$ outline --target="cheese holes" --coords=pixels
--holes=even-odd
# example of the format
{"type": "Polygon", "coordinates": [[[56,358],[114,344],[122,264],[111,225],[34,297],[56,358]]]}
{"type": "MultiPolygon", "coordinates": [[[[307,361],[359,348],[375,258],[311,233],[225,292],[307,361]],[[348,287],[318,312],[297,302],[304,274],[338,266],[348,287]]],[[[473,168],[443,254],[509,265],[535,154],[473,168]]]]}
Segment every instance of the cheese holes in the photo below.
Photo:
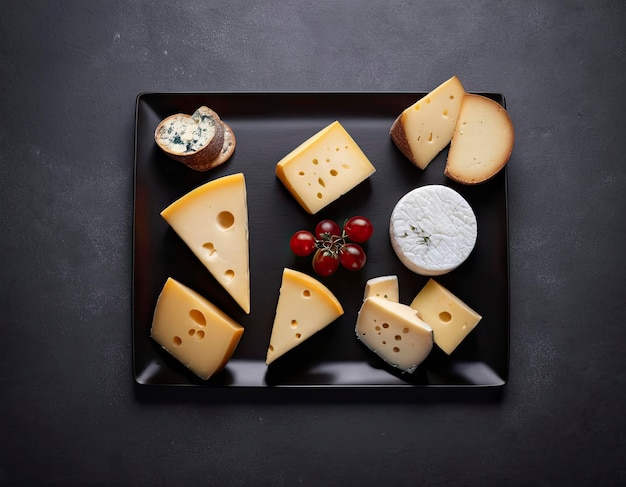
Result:
{"type": "Polygon", "coordinates": [[[400,351],[399,347],[393,347],[393,349],[392,349],[394,353],[399,353],[400,351]]]}
{"type": "Polygon", "coordinates": [[[325,187],[325,183],[323,179],[322,178],[318,178],[318,184],[324,188],[325,187]]]}
{"type": "Polygon", "coordinates": [[[439,313],[439,318],[442,322],[446,323],[450,321],[452,318],[451,314],[449,312],[445,311],[439,313]]]}
{"type": "Polygon", "coordinates": [[[207,242],[202,245],[202,246],[207,252],[208,253],[208,257],[212,258],[217,256],[217,251],[215,248],[214,244],[211,242],[207,242]]]}
{"type": "Polygon", "coordinates": [[[179,336],[175,336],[172,338],[172,342],[174,346],[179,347],[182,345],[182,340],[179,336]]]}
{"type": "Polygon", "coordinates": [[[321,200],[322,198],[323,200],[323,194],[320,192],[319,191],[316,195],[317,198],[321,200]]]}
{"type": "Polygon", "coordinates": [[[310,290],[306,289],[302,291],[302,296],[305,298],[309,298],[311,297],[311,293],[310,290]]]}
{"type": "Polygon", "coordinates": [[[224,272],[224,276],[226,280],[230,281],[230,280],[234,279],[235,275],[235,272],[231,269],[229,269],[224,272]]]}
{"type": "Polygon", "coordinates": [[[300,339],[302,335],[300,333],[296,333],[295,336],[296,339],[300,339]]]}
{"type": "Polygon", "coordinates": [[[203,330],[199,330],[195,335],[196,339],[198,340],[202,340],[205,336],[205,332],[203,330]]]}
{"type": "Polygon", "coordinates": [[[200,326],[206,326],[206,319],[204,315],[201,311],[196,309],[192,309],[189,313],[190,318],[197,324],[200,326]]]}
{"type": "Polygon", "coordinates": [[[297,320],[293,319],[292,319],[290,323],[290,326],[295,329],[296,327],[297,329],[298,324],[297,320]]]}
{"type": "Polygon", "coordinates": [[[319,163],[318,158],[317,160],[316,158],[312,160],[313,165],[318,165],[319,163]]]}
{"type": "Polygon", "coordinates": [[[231,212],[225,211],[221,211],[217,216],[217,223],[220,228],[224,230],[230,229],[234,224],[235,220],[234,216],[231,212]]]}
{"type": "Polygon", "coordinates": [[[401,341],[402,339],[401,335],[395,335],[394,339],[397,341],[401,341]]]}
{"type": "Polygon", "coordinates": [[[334,177],[338,175],[338,171],[334,169],[331,169],[330,171],[330,175],[334,177]]]}

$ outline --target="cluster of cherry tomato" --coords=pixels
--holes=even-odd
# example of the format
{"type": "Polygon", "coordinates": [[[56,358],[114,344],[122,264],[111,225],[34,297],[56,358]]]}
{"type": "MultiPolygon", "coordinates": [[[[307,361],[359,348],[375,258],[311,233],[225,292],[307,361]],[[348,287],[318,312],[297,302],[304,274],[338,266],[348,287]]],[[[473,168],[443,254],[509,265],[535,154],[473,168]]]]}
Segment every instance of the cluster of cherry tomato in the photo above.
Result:
{"type": "Polygon", "coordinates": [[[305,257],[314,253],[312,263],[314,271],[319,275],[324,277],[332,275],[338,268],[340,264],[346,269],[354,271],[362,269],[366,262],[366,254],[360,244],[369,240],[373,233],[374,228],[370,220],[362,216],[355,216],[346,220],[342,228],[335,222],[331,220],[322,220],[316,226],[314,234],[306,230],[297,231],[290,239],[290,248],[295,255],[305,257]]]}

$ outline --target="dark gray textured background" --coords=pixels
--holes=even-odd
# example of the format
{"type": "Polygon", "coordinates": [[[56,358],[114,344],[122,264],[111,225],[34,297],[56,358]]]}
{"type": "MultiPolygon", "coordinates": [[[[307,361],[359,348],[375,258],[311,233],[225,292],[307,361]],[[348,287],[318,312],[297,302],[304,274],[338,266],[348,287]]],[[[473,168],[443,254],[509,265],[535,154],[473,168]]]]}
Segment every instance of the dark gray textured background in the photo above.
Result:
{"type": "Polygon", "coordinates": [[[624,115],[626,108],[626,3],[620,1],[336,2],[108,2],[4,1],[0,24],[0,265],[0,344],[0,484],[191,485],[609,485],[626,483],[626,406],[625,207],[624,115]],[[456,73],[469,91],[503,92],[516,129],[516,144],[509,168],[511,295],[511,359],[509,383],[498,398],[421,390],[410,397],[371,400],[318,392],[301,396],[289,391],[258,395],[182,390],[144,393],[133,386],[131,363],[131,260],[134,111],[136,94],[147,91],[427,91],[456,73]]]}

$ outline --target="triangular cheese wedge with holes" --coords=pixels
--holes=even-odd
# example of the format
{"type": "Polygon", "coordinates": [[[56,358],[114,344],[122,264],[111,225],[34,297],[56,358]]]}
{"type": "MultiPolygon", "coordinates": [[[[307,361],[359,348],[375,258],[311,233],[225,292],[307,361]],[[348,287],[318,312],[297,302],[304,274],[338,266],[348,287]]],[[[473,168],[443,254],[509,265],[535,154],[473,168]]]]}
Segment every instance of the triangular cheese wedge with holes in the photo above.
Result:
{"type": "Polygon", "coordinates": [[[246,313],[250,312],[249,246],[248,237],[248,217],[245,179],[241,172],[211,181],[191,191],[173,203],[161,212],[162,216],[217,280],[246,313]]]}
{"type": "Polygon", "coordinates": [[[330,290],[317,280],[301,272],[285,268],[283,272],[282,281],[275,317],[265,364],[269,364],[331,323],[344,313],[342,306],[330,290]]]}

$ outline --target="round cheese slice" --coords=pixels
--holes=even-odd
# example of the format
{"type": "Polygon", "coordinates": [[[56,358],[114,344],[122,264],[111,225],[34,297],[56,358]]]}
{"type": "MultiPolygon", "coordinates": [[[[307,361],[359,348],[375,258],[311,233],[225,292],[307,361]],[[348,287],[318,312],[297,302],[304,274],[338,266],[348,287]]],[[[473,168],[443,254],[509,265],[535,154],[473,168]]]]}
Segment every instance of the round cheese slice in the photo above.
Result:
{"type": "Polygon", "coordinates": [[[452,271],[465,261],[473,250],[477,237],[477,220],[469,203],[457,192],[449,187],[441,185],[428,185],[411,190],[399,200],[392,212],[390,220],[390,237],[392,246],[401,262],[410,270],[420,275],[431,276],[441,275],[452,271]]]}

